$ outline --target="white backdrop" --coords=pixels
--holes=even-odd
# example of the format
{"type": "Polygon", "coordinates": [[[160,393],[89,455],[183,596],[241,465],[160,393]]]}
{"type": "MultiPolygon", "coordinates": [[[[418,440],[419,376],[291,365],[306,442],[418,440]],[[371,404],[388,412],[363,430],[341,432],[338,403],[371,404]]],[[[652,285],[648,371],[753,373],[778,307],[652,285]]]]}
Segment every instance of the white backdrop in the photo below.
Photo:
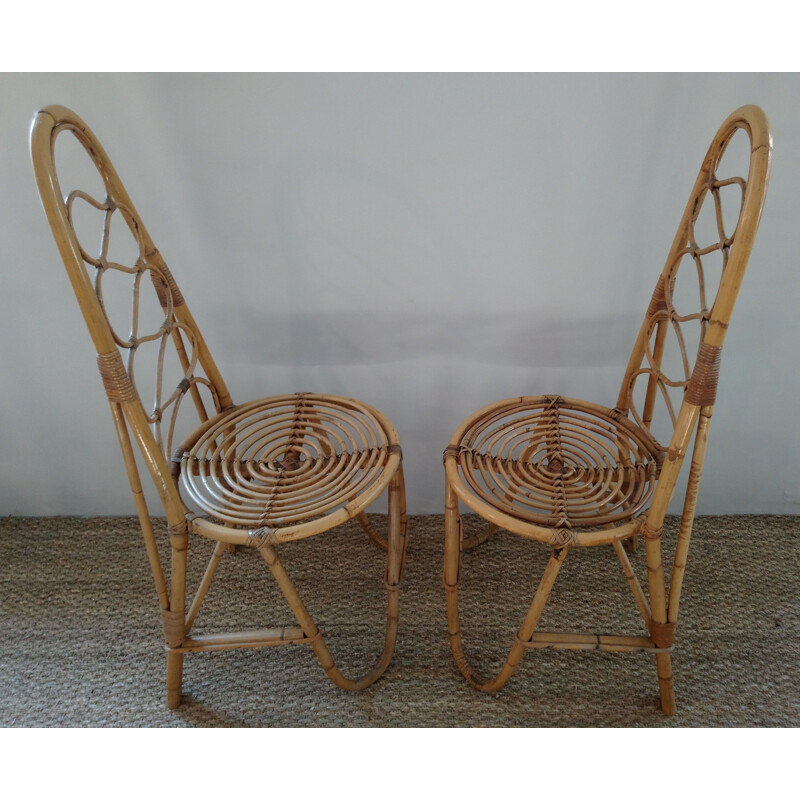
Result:
{"type": "Polygon", "coordinates": [[[759,74],[302,75],[0,74],[3,124],[0,128],[0,247],[4,277],[0,299],[0,362],[4,379],[0,412],[0,514],[130,514],[134,510],[91,344],[37,198],[28,152],[28,127],[36,109],[50,103],[66,104],[83,117],[105,145],[154,240],[170,265],[236,400],[302,390],[352,395],[381,408],[397,426],[403,445],[411,513],[441,513],[443,489],[441,454],[456,424],[483,404],[518,394],[562,393],[613,405],[629,351],[708,143],[727,114],[745,102],[761,104],[774,124],[775,150],[773,177],[760,231],[726,343],[700,508],[701,513],[799,513],[800,467],[796,413],[800,233],[795,190],[800,183],[799,76],[759,74]]]}

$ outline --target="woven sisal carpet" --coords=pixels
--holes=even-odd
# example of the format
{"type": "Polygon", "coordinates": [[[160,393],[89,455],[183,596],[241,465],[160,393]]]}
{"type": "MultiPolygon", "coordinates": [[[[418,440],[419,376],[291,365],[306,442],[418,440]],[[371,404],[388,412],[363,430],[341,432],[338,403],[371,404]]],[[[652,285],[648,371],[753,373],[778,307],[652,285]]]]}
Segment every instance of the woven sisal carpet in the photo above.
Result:
{"type": "MultiPolygon", "coordinates": [[[[449,650],[441,572],[443,541],[441,516],[410,517],[408,561],[402,594],[400,635],[392,666],[376,684],[361,693],[345,693],[329,683],[309,648],[288,647],[189,655],[184,662],[184,703],[176,712],[166,709],[160,616],[136,519],[6,518],[0,521],[0,725],[33,727],[396,726],[410,727],[681,726],[798,726],[800,715],[800,517],[708,517],[697,520],[683,595],[674,658],[678,713],[670,719],[660,714],[654,658],[645,654],[531,651],[503,692],[489,696],[470,689],[454,665],[449,650]]],[[[349,672],[369,664],[380,647],[383,620],[382,555],[354,525],[310,540],[283,546],[283,558],[340,666],[349,672]]],[[[546,549],[508,534],[499,534],[464,558],[462,621],[467,651],[486,672],[500,665],[546,561],[546,549]]],[[[569,553],[540,626],[547,629],[639,634],[646,633],[611,547],[569,553]]],[[[196,631],[292,623],[291,614],[262,562],[242,549],[224,558],[196,631]]],[[[197,580],[209,544],[197,539],[193,577],[197,580]]],[[[631,557],[643,577],[644,553],[631,557]]],[[[674,519],[667,534],[667,551],[674,541],[674,519]]]]}

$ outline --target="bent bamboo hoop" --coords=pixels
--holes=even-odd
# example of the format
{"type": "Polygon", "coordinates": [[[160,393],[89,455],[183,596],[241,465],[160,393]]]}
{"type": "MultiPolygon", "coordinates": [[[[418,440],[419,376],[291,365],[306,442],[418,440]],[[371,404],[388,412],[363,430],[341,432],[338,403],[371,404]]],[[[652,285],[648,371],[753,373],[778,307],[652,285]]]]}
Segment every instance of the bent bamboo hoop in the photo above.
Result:
{"type": "Polygon", "coordinates": [[[759,224],[771,170],[772,139],[768,120],[761,109],[752,105],[739,108],[721,125],[705,157],[634,345],[615,408],[557,396],[511,398],[488,406],[470,416],[455,431],[444,453],[446,489],[444,582],[447,594],[450,641],[454,659],[469,683],[483,691],[497,691],[510,679],[525,649],[545,647],[574,649],[647,650],[656,655],[662,709],[667,715],[676,711],[671,662],[678,607],[716,391],[722,345],[759,224]],[[458,501],[496,527],[548,545],[553,551],[533,602],[500,672],[493,678],[479,677],[465,659],[457,604],[462,552],[482,539],[464,540],[458,501]],[[647,637],[535,632],[535,627],[567,551],[575,546],[613,545],[638,608],[651,634],[647,637]],[[695,441],[669,590],[661,553],[662,524],[693,435],[695,441]],[[736,133],[749,139],[749,160],[744,175],[722,173],[726,149],[736,133]],[[641,535],[645,538],[649,599],[641,588],[622,545],[641,535]],[[690,266],[697,281],[698,308],[685,308],[675,286],[685,286],[690,266]],[[659,442],[653,429],[659,397],[673,432],[667,444],[659,442]],[[667,375],[664,359],[668,346],[679,352],[680,375],[667,375]],[[721,262],[721,277],[715,290],[704,267],[711,258],[721,262]],[[702,242],[700,219],[705,204],[716,234],[702,242]],[[692,325],[699,330],[697,353],[689,345],[692,325]],[[641,400],[636,388],[640,381],[645,388],[641,400]]]}
{"type": "Polygon", "coordinates": [[[402,457],[398,435],[386,416],[354,399],[320,394],[300,393],[234,405],[224,381],[172,275],[153,242],[102,146],[81,118],[65,107],[52,105],[36,113],[31,130],[31,155],[41,201],[98,355],[98,366],[110,406],[141,527],[163,618],[167,655],[167,705],[174,708],[180,703],[184,654],[188,652],[309,643],[332,682],[347,690],[363,689],[382,675],[391,660],[397,635],[398,597],[406,549],[406,515],[402,457]],[[375,666],[361,677],[347,679],[335,665],[323,638],[278,557],[276,545],[317,535],[354,518],[387,551],[384,579],[388,597],[385,644],[375,666]],[[244,545],[258,550],[297,617],[298,626],[189,636],[221,559],[230,545],[244,545]],[[59,135],[71,133],[88,153],[102,180],[105,196],[98,198],[77,187],[64,196],[56,168],[55,150],[59,135]],[[169,529],[172,560],[168,585],[134,455],[131,432],[163,503],[169,529]],[[186,583],[188,535],[198,534],[218,542],[187,611],[186,583]],[[131,290],[130,330],[121,332],[111,318],[107,290],[121,276],[127,276],[131,290]],[[142,350],[157,348],[155,395],[151,411],[145,410],[136,382],[142,350]],[[110,243],[120,217],[133,240],[137,254],[134,264],[114,262],[110,243]],[[87,212],[99,215],[101,234],[99,247],[80,240],[75,223],[76,215],[87,212]],[[384,491],[388,492],[388,521],[385,535],[373,530],[365,511],[384,491]],[[174,449],[177,421],[188,396],[200,425],[174,449]],[[171,346],[181,370],[177,385],[169,386],[166,377],[167,351],[171,346]],[[147,330],[141,308],[148,301],[160,311],[160,325],[147,330]],[[183,502],[182,491],[197,510],[183,502]]]}

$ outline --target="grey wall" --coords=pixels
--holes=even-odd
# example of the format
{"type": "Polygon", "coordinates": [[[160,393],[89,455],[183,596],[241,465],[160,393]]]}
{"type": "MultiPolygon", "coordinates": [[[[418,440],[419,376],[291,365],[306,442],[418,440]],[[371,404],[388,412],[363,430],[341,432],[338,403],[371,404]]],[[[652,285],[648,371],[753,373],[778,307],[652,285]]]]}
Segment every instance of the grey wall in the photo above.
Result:
{"type": "Polygon", "coordinates": [[[128,514],[134,511],[92,348],[36,195],[28,153],[28,127],[35,110],[48,103],[66,104],[82,115],[104,143],[159,248],[172,268],[237,400],[298,390],[348,394],[372,403],[393,419],[403,441],[411,513],[442,511],[441,452],[461,418],[491,401],[519,394],[559,393],[613,405],[632,342],[708,143],[725,116],[744,102],[761,104],[774,123],[775,155],[772,183],[760,232],[725,347],[719,395],[700,503],[700,513],[796,513],[800,508],[796,362],[799,230],[795,198],[800,179],[800,79],[793,75],[91,75],[0,75],[2,105],[0,195],[2,279],[0,341],[3,384],[0,405],[0,514],[128,514]]]}

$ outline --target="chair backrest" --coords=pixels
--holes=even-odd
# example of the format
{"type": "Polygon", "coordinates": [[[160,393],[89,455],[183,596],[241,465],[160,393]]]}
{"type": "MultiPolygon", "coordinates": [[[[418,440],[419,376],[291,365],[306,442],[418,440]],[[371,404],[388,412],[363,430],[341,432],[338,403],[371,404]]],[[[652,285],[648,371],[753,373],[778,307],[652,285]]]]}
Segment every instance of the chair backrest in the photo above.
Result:
{"type": "MultiPolygon", "coordinates": [[[[182,295],[167,266],[152,241],[106,153],[87,125],[69,109],[53,104],[36,113],[31,130],[31,156],[41,200],[98,355],[100,373],[119,429],[121,418],[115,411],[120,408],[140,447],[169,516],[177,516],[182,508],[170,475],[169,458],[176,441],[178,414],[188,394],[201,421],[232,404],[230,396],[182,295]],[[105,195],[96,198],[79,186],[62,187],[56,167],[57,139],[67,133],[82,146],[102,180],[96,191],[105,195]],[[147,411],[140,396],[141,383],[149,382],[153,392],[152,405],[147,411]],[[89,232],[98,238],[89,242],[89,232]]],[[[94,170],[87,180],[97,183],[94,170]]]]}
{"type": "Polygon", "coordinates": [[[748,104],[727,117],[709,147],[635,343],[618,398],[617,410],[630,416],[651,433],[666,458],[648,519],[649,525],[659,528],[673,493],[678,472],[698,424],[703,427],[696,440],[684,514],[688,523],[692,515],[704,456],[707,428],[715,402],[721,351],[731,314],[753,245],[765,199],[771,167],[772,139],[769,123],[762,109],[748,104]],[[663,414],[656,414],[659,399],[663,414]],[[660,431],[653,425],[661,421],[660,431]]]}
{"type": "Polygon", "coordinates": [[[673,444],[682,405],[713,406],[722,345],[755,237],[765,199],[771,165],[772,141],[768,120],[760,108],[750,105],[736,110],[720,127],[704,160],[646,314],[622,384],[617,407],[630,415],[643,427],[650,430],[665,452],[673,444]],[[659,399],[671,425],[653,429],[659,399]]]}

